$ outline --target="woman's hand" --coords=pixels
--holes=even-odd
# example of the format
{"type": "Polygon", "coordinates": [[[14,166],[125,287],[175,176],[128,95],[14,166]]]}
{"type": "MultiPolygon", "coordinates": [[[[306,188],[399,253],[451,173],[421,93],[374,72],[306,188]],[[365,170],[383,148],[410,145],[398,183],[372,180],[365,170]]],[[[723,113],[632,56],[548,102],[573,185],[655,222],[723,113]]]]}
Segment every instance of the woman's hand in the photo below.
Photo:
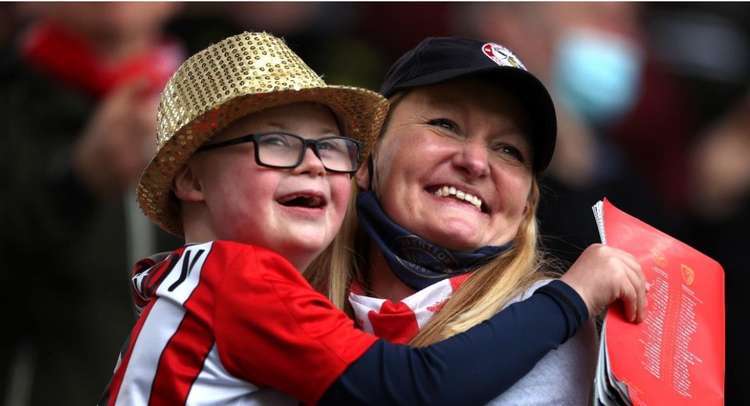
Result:
{"type": "Polygon", "coordinates": [[[572,287],[582,298],[586,304],[590,315],[597,315],[604,311],[608,305],[618,300],[622,301],[626,319],[632,322],[641,322],[645,318],[646,296],[646,281],[640,265],[632,255],[622,250],[601,244],[592,244],[585,250],[571,267],[560,279],[572,287]]]}

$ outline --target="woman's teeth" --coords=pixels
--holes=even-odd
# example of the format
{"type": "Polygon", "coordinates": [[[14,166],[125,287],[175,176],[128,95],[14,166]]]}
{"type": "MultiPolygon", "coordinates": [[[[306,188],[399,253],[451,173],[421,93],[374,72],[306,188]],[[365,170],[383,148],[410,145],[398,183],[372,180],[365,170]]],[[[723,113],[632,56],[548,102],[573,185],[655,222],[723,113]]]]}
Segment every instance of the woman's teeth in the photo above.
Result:
{"type": "Polygon", "coordinates": [[[439,197],[453,197],[459,200],[462,200],[472,204],[476,207],[481,210],[482,201],[478,197],[464,191],[458,190],[454,187],[450,186],[444,186],[437,189],[433,194],[439,197]]]}

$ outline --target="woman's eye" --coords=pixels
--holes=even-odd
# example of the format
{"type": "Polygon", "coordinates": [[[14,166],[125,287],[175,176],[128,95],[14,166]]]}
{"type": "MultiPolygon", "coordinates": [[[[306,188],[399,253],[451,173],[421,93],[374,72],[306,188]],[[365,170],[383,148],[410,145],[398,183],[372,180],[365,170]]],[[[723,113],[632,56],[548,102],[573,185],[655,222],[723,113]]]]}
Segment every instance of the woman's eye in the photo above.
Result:
{"type": "Polygon", "coordinates": [[[433,119],[428,121],[428,124],[434,126],[440,127],[450,131],[455,131],[458,129],[458,125],[453,121],[449,119],[439,118],[437,119],[433,119]]]}
{"type": "Polygon", "coordinates": [[[507,144],[498,144],[492,149],[502,156],[507,157],[511,157],[519,162],[524,163],[525,159],[522,152],[517,148],[511,145],[507,144]]]}

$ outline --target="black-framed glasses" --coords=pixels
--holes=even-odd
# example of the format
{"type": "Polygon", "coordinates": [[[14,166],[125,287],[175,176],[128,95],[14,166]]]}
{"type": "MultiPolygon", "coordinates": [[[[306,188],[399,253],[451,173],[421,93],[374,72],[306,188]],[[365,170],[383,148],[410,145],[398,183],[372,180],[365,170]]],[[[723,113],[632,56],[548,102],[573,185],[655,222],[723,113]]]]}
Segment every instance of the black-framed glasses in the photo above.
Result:
{"type": "Polygon", "coordinates": [[[354,173],[358,169],[360,162],[361,143],[355,139],[339,136],[335,136],[316,139],[306,139],[294,134],[279,132],[272,132],[259,134],[251,134],[220,142],[205,144],[196,150],[199,152],[249,142],[253,142],[255,160],[258,165],[274,168],[289,169],[298,166],[302,161],[307,148],[311,147],[314,153],[322,163],[326,170],[333,172],[346,173],[354,173]]]}

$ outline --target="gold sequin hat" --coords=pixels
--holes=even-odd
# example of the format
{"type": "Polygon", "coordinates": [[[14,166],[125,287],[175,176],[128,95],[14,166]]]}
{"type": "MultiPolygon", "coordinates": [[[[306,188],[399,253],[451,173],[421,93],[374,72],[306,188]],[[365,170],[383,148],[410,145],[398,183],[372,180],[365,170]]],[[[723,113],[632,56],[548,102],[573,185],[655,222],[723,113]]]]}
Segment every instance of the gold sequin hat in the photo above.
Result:
{"type": "Polygon", "coordinates": [[[173,178],[197,148],[238,118],[269,108],[299,102],[316,102],[329,107],[338,118],[346,135],[363,142],[363,156],[368,153],[373,141],[377,138],[388,108],[388,101],[375,92],[353,87],[328,85],[278,38],[266,33],[244,33],[225,39],[197,53],[184,62],[169,80],[162,92],[157,117],[156,154],[144,171],[137,187],[138,203],[146,216],[167,231],[177,235],[183,234],[179,205],[171,190],[173,178]]]}

